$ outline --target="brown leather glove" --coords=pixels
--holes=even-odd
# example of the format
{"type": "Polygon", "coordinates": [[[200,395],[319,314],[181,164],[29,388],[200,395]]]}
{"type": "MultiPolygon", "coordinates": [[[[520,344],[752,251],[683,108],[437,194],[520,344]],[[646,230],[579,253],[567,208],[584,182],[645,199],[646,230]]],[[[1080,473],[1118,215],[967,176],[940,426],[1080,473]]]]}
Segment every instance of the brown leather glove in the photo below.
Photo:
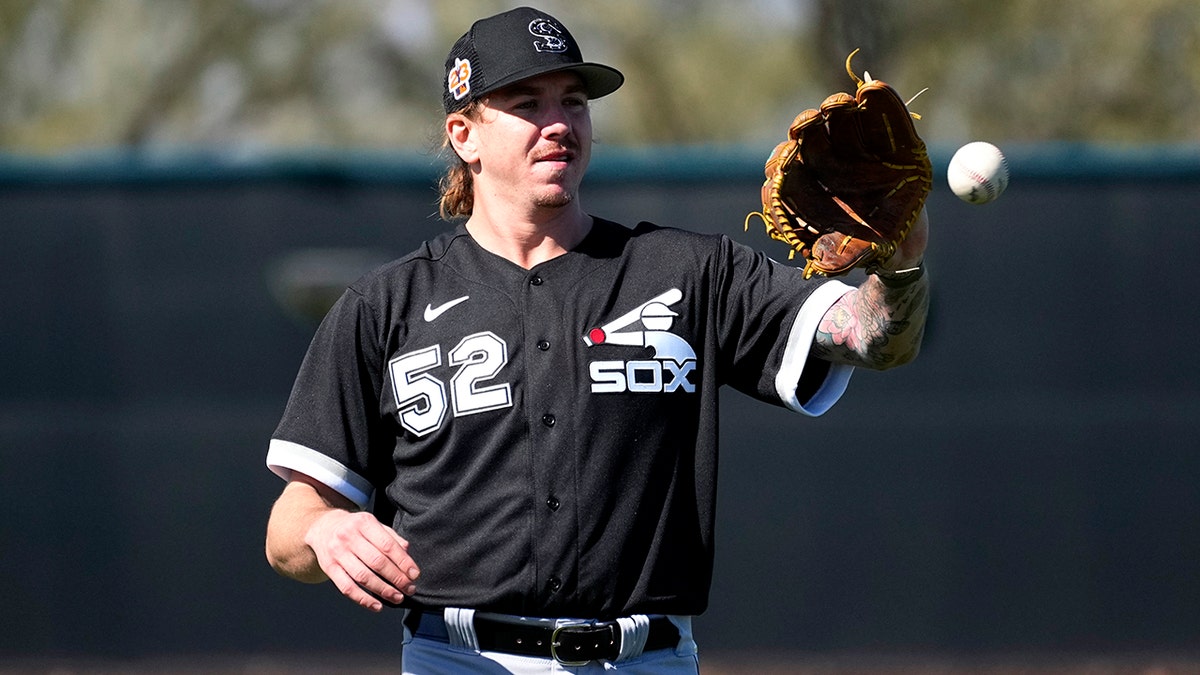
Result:
{"type": "Polygon", "coordinates": [[[859,79],[850,68],[855,51],[846,60],[847,71],[858,86],[855,95],[837,93],[827,97],[818,109],[805,110],[796,117],[789,129],[788,139],[776,147],[765,164],[765,181],[761,189],[762,213],[751,213],[762,217],[772,238],[785,242],[805,259],[805,275],[842,276],[858,266],[871,270],[891,257],[914,225],[932,187],[932,170],[926,147],[917,132],[905,102],[892,87],[865,74],[866,80],[859,79]]]}

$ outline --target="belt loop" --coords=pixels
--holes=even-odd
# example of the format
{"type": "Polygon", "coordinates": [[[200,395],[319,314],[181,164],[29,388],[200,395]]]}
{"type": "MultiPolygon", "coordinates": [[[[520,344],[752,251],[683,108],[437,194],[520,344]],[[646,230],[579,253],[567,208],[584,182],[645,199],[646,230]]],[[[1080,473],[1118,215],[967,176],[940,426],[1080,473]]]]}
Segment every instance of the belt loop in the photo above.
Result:
{"type": "Polygon", "coordinates": [[[650,618],[646,615],[639,614],[628,617],[617,618],[621,634],[620,650],[617,661],[622,661],[636,658],[642,654],[649,634],[650,618]]]}
{"type": "Polygon", "coordinates": [[[409,626],[409,619],[413,614],[413,610],[405,608],[406,609],[402,609],[403,617],[401,621],[403,644],[408,644],[414,638],[413,631],[409,626]]]}
{"type": "Polygon", "coordinates": [[[694,655],[698,653],[698,646],[694,639],[692,629],[692,617],[687,615],[669,615],[668,618],[677,628],[680,634],[680,640],[676,648],[676,654],[681,656],[688,655],[694,655]]]}
{"type": "Polygon", "coordinates": [[[480,651],[478,639],[474,625],[475,609],[453,608],[445,608],[443,612],[443,618],[446,625],[451,646],[476,652],[480,651]]]}

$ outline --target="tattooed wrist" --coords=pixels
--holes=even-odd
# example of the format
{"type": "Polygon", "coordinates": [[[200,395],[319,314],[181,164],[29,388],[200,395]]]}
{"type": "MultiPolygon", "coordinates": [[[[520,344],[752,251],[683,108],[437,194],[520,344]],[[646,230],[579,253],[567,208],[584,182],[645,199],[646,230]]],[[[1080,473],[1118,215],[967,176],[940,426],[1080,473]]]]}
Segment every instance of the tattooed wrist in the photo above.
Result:
{"type": "Polygon", "coordinates": [[[882,369],[911,361],[916,355],[923,337],[925,316],[928,308],[929,290],[927,282],[918,283],[923,275],[913,273],[912,278],[896,285],[890,284],[880,276],[878,284],[865,284],[844,296],[828,310],[819,325],[813,347],[816,355],[833,361],[882,369]]]}
{"type": "Polygon", "coordinates": [[[925,270],[923,261],[914,266],[906,269],[896,270],[887,270],[883,268],[876,268],[870,273],[875,276],[886,286],[890,288],[899,288],[910,285],[924,276],[925,270]]]}

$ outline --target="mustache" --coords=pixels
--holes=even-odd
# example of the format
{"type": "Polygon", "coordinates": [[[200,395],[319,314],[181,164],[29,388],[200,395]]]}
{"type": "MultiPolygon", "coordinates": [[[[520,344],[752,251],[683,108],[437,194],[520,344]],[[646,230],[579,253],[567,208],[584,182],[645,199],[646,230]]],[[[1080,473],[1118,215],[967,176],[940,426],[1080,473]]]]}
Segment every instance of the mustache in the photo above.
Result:
{"type": "Polygon", "coordinates": [[[546,148],[539,151],[535,154],[535,160],[566,159],[573,159],[579,155],[580,147],[578,143],[572,140],[566,140],[568,141],[555,143],[555,146],[546,148]]]}

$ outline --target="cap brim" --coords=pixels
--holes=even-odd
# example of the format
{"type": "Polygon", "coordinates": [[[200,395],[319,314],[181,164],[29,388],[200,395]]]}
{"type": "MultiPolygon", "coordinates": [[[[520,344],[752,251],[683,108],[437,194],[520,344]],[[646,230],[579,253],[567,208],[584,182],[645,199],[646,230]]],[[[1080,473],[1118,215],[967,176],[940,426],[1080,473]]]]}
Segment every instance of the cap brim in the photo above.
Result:
{"type": "Polygon", "coordinates": [[[622,86],[624,79],[623,74],[614,68],[600,64],[590,63],[583,63],[568,69],[578,73],[584,80],[586,93],[590,99],[597,99],[612,93],[622,86]]]}
{"type": "Polygon", "coordinates": [[[579,75],[584,83],[585,92],[589,99],[597,99],[612,93],[622,86],[624,79],[623,73],[614,68],[596,63],[585,62],[556,66],[530,69],[512,74],[508,77],[494,83],[484,91],[479,93],[476,98],[482,97],[499,89],[532,77],[558,72],[573,72],[579,75]]]}

